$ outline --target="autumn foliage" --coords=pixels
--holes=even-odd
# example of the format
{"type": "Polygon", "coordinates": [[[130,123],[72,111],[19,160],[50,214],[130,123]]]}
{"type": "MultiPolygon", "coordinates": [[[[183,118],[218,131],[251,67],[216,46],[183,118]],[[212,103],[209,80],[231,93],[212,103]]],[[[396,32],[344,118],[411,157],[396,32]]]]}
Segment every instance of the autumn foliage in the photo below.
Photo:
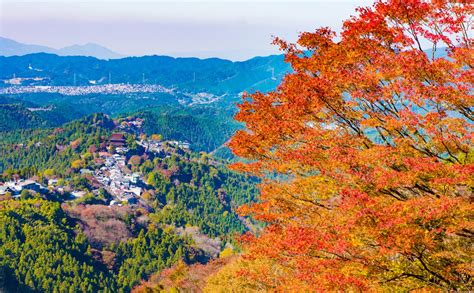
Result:
{"type": "Polygon", "coordinates": [[[262,179],[260,203],[240,208],[242,212],[269,224],[259,236],[246,235],[246,251],[239,260],[223,270],[214,285],[226,287],[226,277],[233,285],[258,290],[409,290],[414,289],[473,290],[473,210],[472,199],[474,166],[473,161],[473,77],[472,20],[474,8],[470,1],[453,1],[390,0],[376,2],[371,8],[359,8],[357,15],[345,21],[340,36],[327,27],[301,34],[296,45],[276,39],[275,43],[284,50],[294,72],[286,76],[278,88],[268,94],[258,93],[245,97],[236,119],[245,123],[247,129],[237,133],[229,144],[234,153],[249,160],[235,165],[235,169],[259,175],[262,179]]]}

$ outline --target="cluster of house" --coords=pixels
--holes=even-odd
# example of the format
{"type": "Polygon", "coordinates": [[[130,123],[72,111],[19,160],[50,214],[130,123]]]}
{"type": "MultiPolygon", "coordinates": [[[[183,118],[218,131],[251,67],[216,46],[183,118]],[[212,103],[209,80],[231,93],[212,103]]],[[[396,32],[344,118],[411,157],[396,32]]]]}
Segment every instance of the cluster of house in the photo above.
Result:
{"type": "Polygon", "coordinates": [[[19,180],[11,181],[0,183],[0,196],[11,195],[15,200],[21,196],[21,192],[24,190],[37,193],[47,197],[47,196],[53,192],[69,195],[73,198],[78,198],[83,196],[87,193],[84,191],[74,190],[70,190],[66,191],[67,188],[58,185],[58,179],[48,179],[48,185],[46,186],[32,179],[21,179],[19,180]]]}
{"type": "Polygon", "coordinates": [[[7,195],[5,194],[9,194],[14,198],[18,198],[23,190],[33,191],[39,193],[45,193],[48,191],[47,187],[46,187],[39,183],[33,180],[28,179],[26,180],[9,181],[4,183],[0,183],[0,196],[7,195]]]}
{"type": "Polygon", "coordinates": [[[173,141],[167,141],[167,143],[174,146],[185,150],[189,150],[190,148],[190,143],[186,142],[171,140],[173,141]]]}
{"type": "Polygon", "coordinates": [[[177,141],[173,140],[169,141],[161,141],[149,139],[145,139],[143,140],[137,141],[137,144],[142,146],[145,150],[145,152],[149,152],[160,153],[164,151],[166,146],[170,145],[185,150],[189,150],[191,145],[187,142],[177,141]]]}
{"type": "MultiPolygon", "coordinates": [[[[126,145],[126,140],[124,134],[118,133],[113,133],[109,139],[109,144],[115,148],[115,154],[105,153],[99,153],[100,158],[104,161],[103,166],[95,170],[93,174],[94,178],[114,197],[110,204],[114,205],[119,203],[125,201],[131,204],[137,203],[142,194],[143,190],[141,186],[145,185],[141,174],[137,173],[129,173],[126,167],[126,163],[125,154],[129,151],[126,145]]],[[[190,144],[186,142],[176,141],[163,141],[147,139],[136,142],[145,148],[145,152],[163,153],[165,149],[165,146],[169,145],[189,151],[190,144]]],[[[140,127],[143,120],[131,120],[126,123],[132,123],[133,127],[140,127]]]]}
{"type": "Polygon", "coordinates": [[[13,94],[36,93],[44,92],[45,93],[58,93],[64,95],[73,95],[106,94],[115,94],[138,93],[173,93],[173,90],[164,87],[160,85],[146,84],[110,84],[94,85],[97,81],[89,81],[93,85],[85,86],[55,86],[39,85],[21,86],[26,80],[41,81],[45,78],[14,78],[3,81],[14,86],[0,88],[0,94],[13,94]]]}
{"type": "MultiPolygon", "coordinates": [[[[142,175],[138,173],[131,173],[126,166],[126,160],[125,155],[129,150],[126,146],[126,140],[124,134],[118,133],[113,133],[109,139],[109,145],[114,147],[116,153],[112,154],[108,152],[99,152],[99,161],[103,162],[100,168],[94,170],[88,169],[80,169],[81,175],[89,175],[93,177],[97,183],[109,192],[114,198],[109,205],[115,205],[125,201],[131,204],[136,204],[143,193],[143,186],[145,186],[142,175]]],[[[64,187],[58,186],[58,179],[50,179],[47,187],[31,179],[26,180],[19,180],[0,183],[0,196],[9,194],[15,198],[18,198],[23,190],[28,190],[43,194],[54,191],[63,194],[65,193],[64,187]]],[[[149,152],[166,154],[166,147],[171,146],[185,150],[190,148],[189,143],[180,141],[163,141],[159,140],[145,139],[136,142],[145,148],[145,152],[149,152]]],[[[70,195],[74,198],[79,198],[85,195],[86,191],[71,190],[67,190],[70,195]]]]}
{"type": "Polygon", "coordinates": [[[118,154],[111,155],[109,154],[102,154],[100,158],[104,159],[104,164],[100,169],[96,169],[93,174],[94,178],[112,195],[116,198],[110,202],[111,205],[118,204],[119,202],[126,201],[131,204],[137,203],[140,196],[141,196],[143,189],[139,186],[143,184],[141,175],[137,173],[127,174],[122,170],[125,166],[125,156],[118,154]]]}

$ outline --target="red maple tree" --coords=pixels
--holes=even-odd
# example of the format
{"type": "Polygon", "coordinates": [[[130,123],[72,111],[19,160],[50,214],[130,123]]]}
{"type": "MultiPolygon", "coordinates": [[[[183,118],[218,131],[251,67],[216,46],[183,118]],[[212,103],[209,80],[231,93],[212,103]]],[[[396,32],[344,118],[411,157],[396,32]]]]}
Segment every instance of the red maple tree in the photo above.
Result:
{"type": "Polygon", "coordinates": [[[248,241],[244,255],[221,273],[210,286],[224,286],[231,283],[251,289],[274,290],[327,290],[331,289],[366,290],[408,290],[422,288],[453,290],[473,290],[472,241],[474,236],[472,195],[473,187],[473,77],[472,20],[474,7],[470,1],[420,0],[389,0],[376,2],[371,8],[358,8],[358,15],[345,21],[340,36],[327,27],[301,34],[296,45],[278,39],[274,40],[286,53],[285,60],[291,64],[293,72],[286,76],[275,91],[245,96],[236,119],[245,123],[247,129],[238,132],[229,144],[235,154],[249,160],[233,165],[237,169],[262,177],[260,202],[241,208],[241,212],[269,224],[258,236],[246,235],[248,241]],[[231,279],[221,278],[226,274],[233,274],[231,279]]]}

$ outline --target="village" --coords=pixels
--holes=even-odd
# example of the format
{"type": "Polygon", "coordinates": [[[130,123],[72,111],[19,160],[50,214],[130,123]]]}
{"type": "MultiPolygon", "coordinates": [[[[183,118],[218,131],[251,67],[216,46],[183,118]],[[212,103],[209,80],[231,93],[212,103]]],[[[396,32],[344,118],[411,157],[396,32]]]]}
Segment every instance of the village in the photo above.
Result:
{"type": "Polygon", "coordinates": [[[60,198],[65,201],[70,201],[79,200],[87,196],[98,196],[101,190],[105,191],[109,197],[106,203],[111,206],[116,205],[120,206],[125,204],[132,205],[140,204],[142,194],[148,186],[143,176],[140,172],[132,172],[127,166],[127,154],[131,151],[127,146],[126,138],[124,133],[130,133],[141,138],[134,141],[142,149],[144,154],[165,158],[170,156],[172,149],[181,152],[188,152],[190,148],[190,144],[186,142],[171,140],[162,140],[160,136],[153,136],[146,138],[138,135],[143,121],[139,119],[135,119],[130,121],[123,121],[118,127],[119,132],[112,133],[107,142],[108,146],[107,151],[103,151],[97,152],[96,165],[92,168],[82,168],[78,170],[78,173],[89,181],[92,187],[91,190],[83,190],[71,189],[60,184],[58,178],[52,178],[42,182],[35,177],[26,179],[16,178],[10,181],[0,183],[0,197],[7,196],[17,199],[28,194],[36,194],[47,199],[53,195],[60,198]]]}
{"type": "Polygon", "coordinates": [[[43,78],[20,78],[16,77],[8,80],[4,80],[4,83],[14,85],[8,87],[0,88],[0,94],[13,94],[36,93],[58,93],[64,95],[77,95],[100,94],[116,94],[139,93],[170,93],[173,91],[160,85],[150,84],[125,84],[121,83],[117,84],[108,84],[95,85],[96,81],[89,81],[92,85],[82,86],[62,86],[40,85],[26,85],[22,86],[22,82],[31,80],[34,81],[39,81],[46,80],[43,78]]]}

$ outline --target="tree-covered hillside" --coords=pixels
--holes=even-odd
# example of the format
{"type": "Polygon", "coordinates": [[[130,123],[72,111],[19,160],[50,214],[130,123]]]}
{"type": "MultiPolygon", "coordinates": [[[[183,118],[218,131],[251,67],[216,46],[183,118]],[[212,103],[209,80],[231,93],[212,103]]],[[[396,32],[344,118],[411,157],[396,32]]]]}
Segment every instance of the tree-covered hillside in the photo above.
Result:
{"type": "Polygon", "coordinates": [[[91,146],[93,145],[98,147],[107,138],[114,126],[114,122],[109,118],[102,114],[95,114],[66,124],[62,127],[56,128],[48,128],[33,132],[20,130],[4,133],[5,138],[0,143],[0,171],[10,168],[15,169],[29,169],[40,170],[48,168],[54,169],[61,173],[65,173],[70,166],[72,160],[77,159],[91,146]]]}
{"type": "Polygon", "coordinates": [[[145,227],[133,238],[124,241],[103,251],[98,251],[91,246],[86,236],[74,224],[74,220],[63,211],[58,203],[37,199],[0,201],[0,266],[2,270],[0,288],[10,292],[127,292],[141,280],[181,259],[189,261],[191,257],[191,240],[179,236],[170,230],[166,231],[156,226],[145,227]],[[101,258],[108,254],[113,256],[113,267],[109,267],[101,258]]]}
{"type": "Polygon", "coordinates": [[[0,96],[0,133],[4,132],[5,137],[11,137],[11,130],[23,131],[28,129],[56,127],[66,122],[99,112],[113,116],[126,117],[130,115],[144,119],[144,133],[149,134],[159,133],[167,139],[186,141],[191,143],[193,150],[211,152],[224,144],[241,125],[232,119],[235,112],[233,106],[227,105],[216,106],[208,105],[190,106],[181,106],[173,96],[163,93],[156,93],[143,97],[137,94],[131,95],[101,95],[79,96],[65,96],[57,94],[31,94],[0,96]]]}
{"type": "Polygon", "coordinates": [[[150,135],[156,133],[163,135],[164,138],[186,141],[190,142],[193,150],[211,152],[226,142],[241,125],[232,119],[234,111],[231,109],[220,109],[212,107],[195,107],[191,108],[179,107],[158,107],[145,111],[136,113],[135,116],[144,119],[143,131],[150,135]]]}
{"type": "Polygon", "coordinates": [[[18,129],[22,129],[35,128],[48,126],[48,122],[41,117],[35,113],[30,111],[26,108],[18,104],[0,104],[0,131],[13,130],[18,129]]]}
{"type": "Polygon", "coordinates": [[[112,275],[105,266],[94,259],[84,235],[74,233],[74,227],[70,221],[57,203],[31,199],[32,200],[18,201],[8,200],[0,201],[0,263],[2,274],[1,286],[8,292],[69,292],[73,291],[78,292],[115,292],[117,288],[116,282],[112,275]]]}
{"type": "Polygon", "coordinates": [[[66,103],[42,103],[38,100],[39,96],[28,100],[25,95],[18,96],[12,95],[0,95],[0,131],[21,130],[36,128],[41,128],[57,126],[69,121],[80,118],[86,114],[90,114],[93,112],[84,112],[77,109],[74,105],[66,103]]]}
{"type": "MultiPolygon", "coordinates": [[[[179,261],[186,263],[203,263],[218,256],[222,249],[236,246],[234,235],[243,233],[254,225],[251,220],[237,216],[236,206],[256,200],[256,179],[230,171],[219,161],[205,154],[198,154],[164,142],[157,152],[146,151],[138,143],[147,136],[119,128],[127,117],[114,120],[103,114],[94,114],[54,128],[28,129],[4,131],[0,148],[0,182],[31,178],[38,183],[48,187],[39,192],[23,190],[14,200],[10,191],[0,197],[0,265],[3,273],[0,277],[6,291],[20,292],[129,292],[142,281],[179,261]],[[92,174],[99,171],[106,173],[110,180],[112,169],[102,157],[119,156],[109,144],[110,134],[123,132],[129,149],[123,156],[124,163],[120,170],[129,174],[139,174],[142,192],[135,202],[119,201],[117,195],[112,201],[111,188],[101,185],[92,174]],[[71,195],[73,191],[85,193],[77,197],[71,195]]],[[[181,115],[178,109],[171,115],[181,115]]],[[[161,112],[150,111],[150,116],[161,112]]],[[[201,115],[207,117],[205,110],[201,115]]]]}
{"type": "Polygon", "coordinates": [[[122,113],[133,112],[151,107],[162,106],[164,105],[173,107],[179,105],[178,98],[180,97],[167,93],[141,93],[119,94],[98,94],[76,95],[64,95],[57,93],[25,93],[21,94],[12,94],[0,95],[0,103],[2,103],[2,98],[6,99],[12,103],[22,103],[30,105],[33,107],[45,107],[54,106],[53,109],[59,109],[60,114],[65,115],[71,120],[86,115],[99,112],[111,115],[124,114],[122,113]]]}

